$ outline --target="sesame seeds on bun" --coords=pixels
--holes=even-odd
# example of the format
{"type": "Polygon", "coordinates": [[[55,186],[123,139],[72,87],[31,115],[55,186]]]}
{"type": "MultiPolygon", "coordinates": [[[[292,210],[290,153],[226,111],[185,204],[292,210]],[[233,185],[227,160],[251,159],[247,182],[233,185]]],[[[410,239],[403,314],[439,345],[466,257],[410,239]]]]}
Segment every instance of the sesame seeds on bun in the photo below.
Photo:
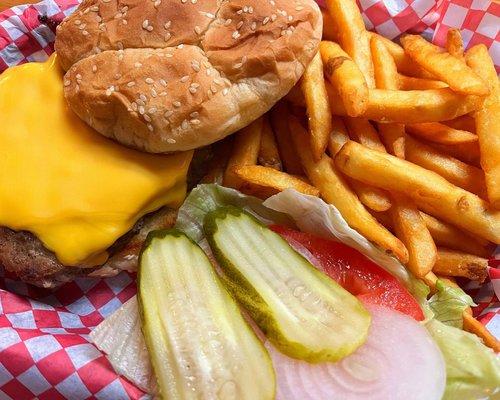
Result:
{"type": "Polygon", "coordinates": [[[85,0],[74,14],[64,20],[57,30],[56,47],[62,67],[67,71],[64,80],[64,91],[68,104],[77,115],[99,132],[128,146],[149,152],[162,153],[187,150],[210,144],[244,127],[267,111],[294,86],[317,50],[322,30],[321,14],[314,0],[129,0],[125,3],[114,0],[85,0]]]}

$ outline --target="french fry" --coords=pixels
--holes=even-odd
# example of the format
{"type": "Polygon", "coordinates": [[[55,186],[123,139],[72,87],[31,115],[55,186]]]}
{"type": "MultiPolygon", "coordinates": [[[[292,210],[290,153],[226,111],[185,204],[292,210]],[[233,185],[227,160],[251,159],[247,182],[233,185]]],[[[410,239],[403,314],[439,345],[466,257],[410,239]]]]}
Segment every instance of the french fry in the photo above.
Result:
{"type": "Polygon", "coordinates": [[[285,101],[286,100],[292,104],[292,105],[305,108],[306,107],[306,103],[303,92],[302,91],[300,87],[300,85],[297,85],[293,87],[292,88],[285,97],[285,101]]]}
{"type": "Polygon", "coordinates": [[[306,101],[306,105],[309,122],[309,126],[311,146],[315,159],[319,161],[327,146],[331,129],[331,116],[329,102],[324,81],[322,56],[318,52],[307,67],[302,78],[301,87],[306,101]]]}
{"type": "Polygon", "coordinates": [[[267,115],[263,116],[263,123],[261,140],[259,152],[258,157],[258,161],[262,166],[267,167],[273,168],[280,171],[282,168],[281,161],[275,137],[267,115]]]}
{"type": "Polygon", "coordinates": [[[451,225],[441,221],[431,215],[421,212],[421,215],[436,245],[448,248],[455,250],[462,251],[486,258],[491,256],[493,251],[493,247],[490,242],[475,237],[451,225]]]}
{"type": "Polygon", "coordinates": [[[347,128],[341,118],[337,116],[332,116],[332,130],[329,141],[328,146],[328,150],[331,157],[334,157],[344,144],[350,140],[347,128]]]}
{"type": "Polygon", "coordinates": [[[335,158],[335,164],[340,171],[353,178],[389,191],[403,193],[412,198],[419,209],[464,229],[483,238],[498,244],[500,243],[500,212],[489,208],[488,204],[477,196],[452,184],[434,172],[428,170],[409,162],[387,154],[372,150],[355,142],[351,141],[344,145],[335,158]]]}
{"type": "Polygon", "coordinates": [[[337,43],[325,41],[322,41],[320,45],[320,51],[323,62],[326,75],[328,79],[336,89],[342,99],[348,115],[355,117],[364,113],[366,109],[368,101],[368,87],[365,79],[362,73],[358,67],[349,56],[337,43]]]}
{"type": "Polygon", "coordinates": [[[406,53],[417,63],[437,77],[448,84],[452,90],[462,94],[485,96],[489,95],[489,88],[475,72],[462,61],[451,55],[440,48],[427,41],[423,37],[416,35],[406,35],[401,38],[401,42],[406,53]]]}
{"type": "Polygon", "coordinates": [[[468,64],[488,85],[491,91],[491,95],[486,99],[484,108],[475,114],[476,126],[476,132],[479,138],[481,165],[485,173],[488,196],[490,202],[494,208],[500,209],[500,103],[500,87],[495,68],[487,49],[485,45],[477,45],[468,50],[465,57],[468,64]]]}
{"type": "Polygon", "coordinates": [[[407,266],[412,273],[418,277],[422,277],[432,270],[437,257],[437,250],[433,240],[419,212],[415,207],[412,202],[403,196],[393,194],[394,203],[390,211],[393,222],[393,228],[397,236],[405,245],[409,254],[409,259],[407,266]]]}
{"type": "Polygon", "coordinates": [[[251,184],[262,186],[273,190],[274,194],[289,188],[294,189],[301,193],[314,196],[319,196],[319,190],[313,186],[296,177],[281,171],[271,168],[258,165],[249,165],[245,166],[237,166],[234,170],[235,174],[242,180],[251,184]]]}
{"type": "Polygon", "coordinates": [[[475,121],[474,117],[473,119],[470,115],[463,115],[463,116],[447,121],[443,121],[444,124],[449,126],[455,129],[468,131],[472,133],[476,133],[475,121]]]}
{"type": "Polygon", "coordinates": [[[373,66],[370,52],[369,37],[364,24],[361,14],[355,0],[325,0],[334,24],[337,28],[339,44],[354,61],[362,72],[369,88],[375,87],[373,72],[373,66]]]}
{"type": "Polygon", "coordinates": [[[456,277],[463,277],[481,282],[485,281],[487,274],[488,260],[484,258],[458,251],[444,248],[438,248],[437,257],[433,270],[434,273],[439,274],[448,275],[456,277]]]}
{"type": "Polygon", "coordinates": [[[395,256],[402,262],[408,262],[408,253],[403,243],[382,226],[376,220],[364,207],[348,185],[342,174],[336,171],[330,158],[325,153],[319,161],[315,161],[312,155],[307,133],[296,119],[290,118],[290,125],[293,141],[299,155],[306,174],[314,186],[318,188],[323,199],[337,208],[350,226],[368,239],[395,256]]]}
{"type": "Polygon", "coordinates": [[[436,122],[429,123],[409,124],[405,127],[407,132],[428,141],[448,145],[452,145],[477,142],[478,138],[475,134],[465,131],[452,128],[444,124],[436,122]]]}
{"type": "Polygon", "coordinates": [[[434,171],[450,182],[486,200],[486,190],[484,172],[479,168],[469,165],[415,139],[408,137],[406,141],[406,159],[411,162],[429,170],[434,171]]]}
{"type": "Polygon", "coordinates": [[[295,175],[301,175],[303,172],[299,158],[294,149],[288,124],[289,113],[288,108],[285,102],[280,101],[272,108],[270,116],[271,124],[276,137],[279,152],[284,169],[290,174],[295,175]]]}
{"type": "Polygon", "coordinates": [[[414,62],[405,52],[403,48],[399,45],[391,40],[383,36],[373,32],[369,32],[370,37],[377,37],[381,41],[382,41],[393,58],[399,72],[408,76],[429,79],[435,79],[435,77],[427,71],[414,62]]]}
{"type": "Polygon", "coordinates": [[[203,183],[216,183],[222,185],[225,171],[228,160],[231,153],[232,148],[233,144],[233,138],[234,137],[230,136],[218,142],[213,145],[214,156],[213,157],[208,164],[208,166],[205,174],[201,181],[203,183]]]}
{"type": "Polygon", "coordinates": [[[338,40],[338,33],[337,28],[334,23],[328,11],[324,9],[321,9],[323,20],[323,37],[322,35],[323,40],[328,40],[337,42],[338,40]]]}
{"type": "Polygon", "coordinates": [[[459,29],[454,28],[450,28],[447,33],[447,37],[446,48],[447,52],[453,56],[463,61],[464,59],[464,47],[462,37],[459,29]]]}
{"type": "Polygon", "coordinates": [[[447,87],[449,85],[442,81],[429,79],[412,77],[404,75],[398,74],[399,88],[402,90],[416,90],[437,89],[447,87]]]}
{"type": "Polygon", "coordinates": [[[480,157],[479,144],[478,142],[466,143],[451,145],[445,145],[436,143],[428,142],[429,145],[442,152],[460,160],[468,164],[478,167],[481,165],[479,161],[480,157]]]}
{"type": "Polygon", "coordinates": [[[476,335],[481,338],[485,345],[493,349],[496,353],[500,353],[500,343],[487,329],[482,323],[476,320],[473,316],[469,314],[464,312],[463,317],[463,328],[467,331],[476,335]]]}
{"type": "MultiPolygon", "coordinates": [[[[399,78],[396,65],[393,58],[382,40],[377,36],[372,36],[371,43],[371,47],[374,65],[376,87],[380,89],[395,90],[399,89],[399,78]]],[[[388,124],[378,123],[378,129],[387,150],[392,154],[401,158],[405,158],[405,129],[403,124],[388,124]]]]}
{"type": "Polygon", "coordinates": [[[367,119],[363,118],[358,118],[346,117],[344,120],[348,130],[351,139],[355,140],[363,145],[368,147],[374,150],[385,152],[385,148],[380,139],[376,130],[373,126],[367,119]]]}
{"type": "Polygon", "coordinates": [[[262,117],[256,120],[246,127],[240,130],[235,136],[233,143],[233,148],[231,156],[228,161],[223,181],[225,186],[226,186],[238,189],[242,183],[242,182],[234,172],[235,167],[247,165],[255,165],[257,162],[261,139],[263,121],[262,117]]]}

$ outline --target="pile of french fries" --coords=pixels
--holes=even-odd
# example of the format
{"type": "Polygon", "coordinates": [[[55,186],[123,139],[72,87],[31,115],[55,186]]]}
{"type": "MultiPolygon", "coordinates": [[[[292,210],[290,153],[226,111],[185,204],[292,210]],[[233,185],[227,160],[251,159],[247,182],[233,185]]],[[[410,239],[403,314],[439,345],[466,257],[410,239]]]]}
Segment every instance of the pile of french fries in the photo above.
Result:
{"type": "MultiPolygon", "coordinates": [[[[339,210],[349,225],[385,251],[399,259],[411,272],[433,288],[438,277],[453,285],[455,276],[483,282],[487,274],[487,259],[500,241],[500,88],[494,65],[484,45],[477,45],[465,52],[460,32],[452,28],[448,33],[446,49],[435,46],[416,34],[401,37],[401,46],[377,34],[366,31],[361,15],[354,0],[327,0],[328,11],[324,11],[324,31],[320,49],[296,87],[267,114],[236,134],[231,143],[227,140],[219,144],[216,160],[205,180],[217,182],[217,176],[222,176],[221,184],[264,198],[288,188],[310,195],[319,196],[339,210]]],[[[500,345],[468,311],[464,313],[464,328],[477,334],[490,346],[499,351],[500,345]]]]}

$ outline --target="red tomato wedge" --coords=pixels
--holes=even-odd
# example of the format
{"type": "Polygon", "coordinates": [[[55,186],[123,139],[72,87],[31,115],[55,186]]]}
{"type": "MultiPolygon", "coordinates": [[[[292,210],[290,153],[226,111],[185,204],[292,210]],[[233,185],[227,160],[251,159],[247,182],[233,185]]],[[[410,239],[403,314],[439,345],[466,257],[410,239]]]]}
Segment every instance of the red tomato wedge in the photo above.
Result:
{"type": "Polygon", "coordinates": [[[283,226],[271,225],[271,229],[282,236],[291,246],[301,253],[301,247],[305,248],[312,256],[310,261],[317,267],[351,293],[366,303],[384,306],[401,312],[419,321],[425,320],[422,309],[414,298],[398,280],[358,251],[344,244],[331,240],[320,238],[311,234],[298,231],[283,226]]]}

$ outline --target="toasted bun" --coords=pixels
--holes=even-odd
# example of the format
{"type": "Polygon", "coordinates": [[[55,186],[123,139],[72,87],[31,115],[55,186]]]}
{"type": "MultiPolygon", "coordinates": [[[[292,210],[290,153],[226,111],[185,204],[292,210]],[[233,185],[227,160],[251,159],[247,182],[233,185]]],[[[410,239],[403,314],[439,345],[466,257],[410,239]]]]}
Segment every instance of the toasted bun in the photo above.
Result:
{"type": "Polygon", "coordinates": [[[85,0],[76,11],[58,27],[55,46],[62,66],[67,72],[64,79],[65,95],[70,107],[84,120],[99,132],[126,145],[150,152],[171,152],[192,149],[217,141],[243,127],[264,113],[293,87],[316,52],[321,36],[322,23],[320,11],[314,0],[129,0],[126,4],[112,0],[85,0]]]}

